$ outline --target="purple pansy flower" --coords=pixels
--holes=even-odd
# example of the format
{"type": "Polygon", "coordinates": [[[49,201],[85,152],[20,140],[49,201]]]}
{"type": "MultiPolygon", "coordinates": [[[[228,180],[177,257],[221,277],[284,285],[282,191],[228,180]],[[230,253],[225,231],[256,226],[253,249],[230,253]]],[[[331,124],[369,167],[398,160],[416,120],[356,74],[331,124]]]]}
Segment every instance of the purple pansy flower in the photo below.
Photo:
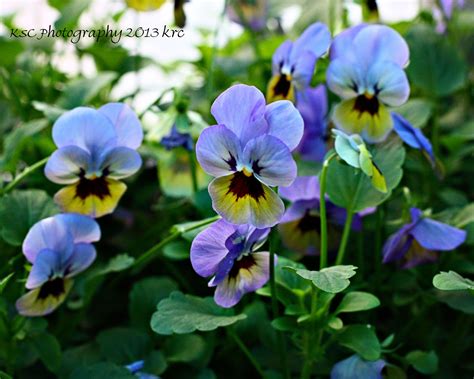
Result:
{"type": "MultiPolygon", "coordinates": [[[[285,213],[278,227],[283,241],[286,246],[295,251],[304,254],[319,254],[320,240],[320,223],[319,206],[320,200],[319,181],[316,176],[307,176],[305,177],[297,177],[291,186],[279,188],[279,194],[292,203],[285,213]]],[[[339,238],[339,230],[330,225],[342,226],[345,222],[347,214],[346,210],[327,201],[326,205],[327,217],[329,222],[328,229],[328,240],[330,249],[337,247],[336,242],[339,238]]],[[[354,215],[352,226],[353,230],[360,230],[362,227],[362,217],[375,211],[375,208],[368,208],[354,215]]]]}
{"type": "Polygon", "coordinates": [[[201,134],[196,145],[197,159],[204,170],[215,178],[209,185],[209,191],[215,211],[229,222],[236,224],[249,224],[260,228],[273,226],[278,223],[284,212],[284,205],[281,199],[269,186],[289,186],[296,177],[297,167],[291,153],[300,142],[304,129],[302,117],[290,101],[278,101],[266,106],[264,96],[257,88],[245,85],[236,85],[223,92],[213,103],[211,112],[219,124],[206,128],[201,134]]]}
{"type": "Polygon", "coordinates": [[[169,135],[163,137],[160,142],[167,150],[172,150],[172,149],[181,147],[189,151],[192,151],[194,146],[192,136],[188,133],[182,133],[178,131],[176,125],[173,125],[169,134],[169,135]]]}
{"type": "Polygon", "coordinates": [[[273,76],[268,85],[267,92],[267,100],[270,102],[277,100],[288,100],[295,101],[297,93],[309,86],[313,75],[316,62],[328,49],[331,42],[331,36],[329,30],[325,24],[319,23],[314,23],[308,27],[296,41],[287,40],[280,45],[273,55],[272,64],[272,68],[273,76]]]}
{"type": "Polygon", "coordinates": [[[48,314],[55,310],[65,299],[73,284],[72,278],[90,266],[96,257],[96,250],[91,243],[100,240],[100,228],[96,221],[86,216],[75,214],[60,214],[42,220],[35,224],[28,233],[23,243],[23,253],[32,266],[31,270],[27,279],[26,286],[30,291],[17,300],[16,306],[20,314],[27,316],[40,316],[48,314]]]}
{"type": "Polygon", "coordinates": [[[269,252],[255,252],[265,241],[270,231],[270,228],[258,229],[250,225],[233,225],[221,219],[197,235],[192,244],[190,256],[193,268],[200,276],[207,277],[213,276],[208,286],[216,286],[214,298],[216,303],[223,307],[231,307],[238,303],[245,293],[254,291],[262,287],[269,280],[269,252]]]}
{"type": "Polygon", "coordinates": [[[227,15],[232,21],[249,28],[255,31],[259,31],[265,28],[268,12],[268,0],[235,0],[230,2],[227,8],[227,15]]]}
{"type": "Polygon", "coordinates": [[[79,213],[95,217],[100,217],[113,211],[126,189],[126,185],[119,180],[127,177],[138,171],[141,165],[141,159],[136,150],[141,144],[143,136],[141,125],[136,115],[126,104],[116,103],[109,103],[96,110],[91,108],[79,107],[65,113],[56,121],[53,127],[53,139],[58,149],[52,155],[45,168],[45,174],[52,182],[68,185],[55,194],[55,200],[65,212],[79,213]]]}
{"type": "Polygon", "coordinates": [[[434,261],[437,257],[434,251],[447,251],[455,249],[465,241],[466,235],[465,231],[423,216],[421,210],[417,208],[411,208],[410,212],[412,221],[405,225],[393,235],[388,238],[383,248],[383,262],[386,263],[398,260],[404,260],[403,268],[410,268],[422,263],[434,261]]]}
{"type": "Polygon", "coordinates": [[[297,101],[296,105],[302,116],[304,121],[304,133],[301,141],[296,150],[300,153],[302,159],[319,162],[323,160],[327,150],[325,141],[326,125],[326,116],[328,109],[327,93],[325,85],[320,85],[314,88],[308,88],[301,92],[297,92],[297,101]]]}
{"type": "Polygon", "coordinates": [[[382,371],[386,365],[385,361],[381,359],[374,361],[368,361],[364,360],[357,355],[352,355],[352,356],[337,363],[332,367],[330,378],[333,379],[382,379],[382,371]]]}

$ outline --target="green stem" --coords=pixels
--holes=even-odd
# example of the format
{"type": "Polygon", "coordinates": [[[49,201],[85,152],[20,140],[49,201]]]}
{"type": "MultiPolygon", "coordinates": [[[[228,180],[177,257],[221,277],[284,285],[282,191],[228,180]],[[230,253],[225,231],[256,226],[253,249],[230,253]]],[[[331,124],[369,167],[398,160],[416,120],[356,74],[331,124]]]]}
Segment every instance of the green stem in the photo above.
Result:
{"type": "Polygon", "coordinates": [[[199,223],[195,223],[191,226],[185,229],[173,232],[168,236],[152,247],[144,253],[137,259],[135,261],[132,267],[134,267],[134,273],[138,272],[143,268],[144,264],[159,256],[161,249],[169,243],[175,240],[185,233],[202,227],[212,223],[218,220],[221,216],[216,216],[211,218],[206,219],[199,223]]]}
{"type": "Polygon", "coordinates": [[[342,237],[337,256],[336,261],[336,265],[339,265],[343,263],[346,248],[351,229],[353,216],[353,213],[351,209],[347,209],[347,214],[345,223],[342,237]]]}
{"type": "Polygon", "coordinates": [[[2,190],[0,190],[0,194],[3,195],[7,194],[9,192],[15,188],[22,180],[35,171],[45,165],[49,158],[50,157],[47,157],[26,168],[18,175],[2,190]]]}
{"type": "Polygon", "coordinates": [[[263,379],[265,376],[265,374],[262,368],[259,363],[252,354],[241,339],[240,338],[235,332],[233,329],[229,328],[228,330],[228,334],[232,337],[234,341],[248,359],[258,373],[263,379]]]}
{"type": "Polygon", "coordinates": [[[325,159],[320,175],[320,226],[320,269],[321,269],[327,266],[327,228],[326,205],[326,201],[325,196],[326,190],[327,172],[330,161],[337,155],[334,151],[329,157],[325,159]]]}
{"type": "Polygon", "coordinates": [[[374,264],[376,281],[378,282],[381,269],[382,237],[383,231],[384,209],[383,205],[377,210],[376,217],[376,224],[375,245],[374,264]]]}
{"type": "Polygon", "coordinates": [[[192,150],[187,153],[189,154],[190,170],[192,182],[193,193],[195,194],[198,192],[199,188],[198,183],[197,172],[197,168],[195,158],[192,150]]]}

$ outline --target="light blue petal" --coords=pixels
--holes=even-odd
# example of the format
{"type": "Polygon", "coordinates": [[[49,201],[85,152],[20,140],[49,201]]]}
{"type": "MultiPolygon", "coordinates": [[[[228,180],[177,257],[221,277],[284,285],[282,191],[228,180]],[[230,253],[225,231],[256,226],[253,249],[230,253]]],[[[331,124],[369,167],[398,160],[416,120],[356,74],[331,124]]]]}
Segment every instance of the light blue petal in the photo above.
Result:
{"type": "Polygon", "coordinates": [[[411,233],[421,246],[429,250],[440,251],[446,251],[455,249],[465,241],[466,237],[466,231],[451,226],[428,218],[422,218],[411,231],[411,233]]]}
{"type": "Polygon", "coordinates": [[[347,57],[347,54],[351,55],[353,52],[352,44],[355,37],[363,28],[367,27],[367,24],[363,23],[346,29],[337,35],[332,42],[330,49],[330,56],[331,60],[347,57]]]}
{"type": "Polygon", "coordinates": [[[365,361],[357,355],[354,355],[335,364],[331,372],[330,379],[382,379],[382,371],[386,364],[384,360],[370,361],[365,361]]]}
{"type": "Polygon", "coordinates": [[[349,136],[342,132],[338,130],[333,129],[333,133],[336,135],[335,144],[335,149],[340,158],[344,160],[348,164],[356,168],[360,168],[359,158],[360,152],[355,149],[351,140],[349,136]]]}
{"type": "Polygon", "coordinates": [[[92,155],[96,154],[104,149],[115,145],[117,141],[117,136],[113,125],[109,119],[101,113],[91,108],[82,107],[78,107],[61,115],[54,124],[52,132],[55,144],[60,148],[66,146],[77,146],[88,152],[92,155]]]}
{"type": "Polygon", "coordinates": [[[265,113],[265,118],[268,123],[268,134],[276,137],[286,144],[290,151],[294,150],[298,145],[303,135],[304,129],[304,124],[302,116],[290,101],[286,100],[279,100],[281,101],[276,101],[266,106],[265,113]]]}
{"type": "Polygon", "coordinates": [[[344,99],[349,99],[355,97],[359,94],[365,92],[364,74],[360,67],[354,64],[349,61],[345,61],[341,59],[336,59],[331,62],[328,68],[326,75],[327,84],[330,90],[344,99]]]}
{"type": "Polygon", "coordinates": [[[252,168],[254,175],[267,185],[272,186],[288,186],[295,180],[297,173],[297,169],[296,164],[287,146],[277,138],[270,135],[265,135],[252,140],[245,146],[243,154],[243,160],[248,166],[252,168]]]}
{"type": "Polygon", "coordinates": [[[217,177],[227,175],[236,170],[237,163],[241,160],[242,152],[241,146],[237,136],[233,132],[223,125],[216,125],[207,128],[202,132],[196,144],[196,153],[197,159],[203,169],[209,174],[217,177]]]}
{"type": "Polygon", "coordinates": [[[65,213],[54,216],[55,219],[60,222],[63,223],[71,234],[73,239],[73,243],[88,243],[95,242],[99,241],[101,237],[101,233],[99,225],[94,219],[84,215],[69,213],[65,213]]]}
{"type": "Polygon", "coordinates": [[[42,249],[37,255],[36,259],[33,264],[26,283],[26,289],[33,289],[39,287],[55,274],[60,274],[61,272],[60,254],[57,253],[49,249],[42,249]]]}
{"type": "Polygon", "coordinates": [[[410,92],[410,87],[404,70],[394,63],[387,61],[378,61],[370,67],[367,73],[367,77],[366,88],[370,90],[385,104],[392,106],[399,106],[405,103],[408,99],[410,92]]]}
{"type": "Polygon", "coordinates": [[[256,87],[240,84],[231,87],[222,93],[214,102],[211,108],[211,113],[219,124],[223,125],[233,132],[244,145],[249,140],[265,133],[268,127],[264,118],[265,106],[265,100],[264,96],[256,87]]]}
{"type": "Polygon", "coordinates": [[[73,253],[69,259],[65,264],[68,270],[65,277],[71,277],[75,276],[86,269],[92,264],[96,257],[96,251],[94,246],[90,244],[86,243],[80,243],[74,245],[73,253]]]}
{"type": "Polygon", "coordinates": [[[107,176],[114,179],[121,179],[132,175],[140,169],[142,162],[140,155],[134,150],[130,148],[122,146],[120,146],[107,151],[101,158],[101,171],[107,168],[109,172],[107,176]]]}
{"type": "Polygon", "coordinates": [[[108,103],[97,110],[104,115],[110,120],[114,127],[117,135],[117,146],[124,146],[132,149],[136,149],[141,145],[143,138],[143,132],[141,124],[135,113],[127,104],[121,103],[108,103]]]}
{"type": "Polygon", "coordinates": [[[272,72],[274,76],[280,74],[282,67],[289,64],[289,59],[291,50],[293,46],[293,41],[287,40],[281,44],[274,53],[272,59],[272,72]]]}
{"type": "Polygon", "coordinates": [[[307,51],[303,51],[299,57],[299,59],[294,62],[291,73],[292,77],[292,82],[295,83],[297,90],[301,91],[310,85],[314,71],[316,62],[316,58],[311,52],[307,51]]]}
{"type": "Polygon", "coordinates": [[[91,157],[90,157],[89,153],[77,146],[65,146],[55,151],[51,156],[48,161],[45,168],[45,174],[48,179],[55,183],[62,184],[70,184],[75,183],[79,179],[78,177],[82,170],[87,171],[91,157]]]}
{"type": "Polygon", "coordinates": [[[294,43],[293,47],[290,54],[290,65],[294,65],[300,58],[305,51],[310,52],[314,57],[316,59],[325,54],[328,49],[331,42],[331,35],[327,26],[322,23],[318,22],[309,26],[294,43]]]}
{"type": "Polygon", "coordinates": [[[319,181],[318,177],[314,176],[298,176],[290,186],[284,187],[279,187],[279,192],[280,196],[292,202],[303,200],[314,200],[319,199],[320,193],[319,181]]]}

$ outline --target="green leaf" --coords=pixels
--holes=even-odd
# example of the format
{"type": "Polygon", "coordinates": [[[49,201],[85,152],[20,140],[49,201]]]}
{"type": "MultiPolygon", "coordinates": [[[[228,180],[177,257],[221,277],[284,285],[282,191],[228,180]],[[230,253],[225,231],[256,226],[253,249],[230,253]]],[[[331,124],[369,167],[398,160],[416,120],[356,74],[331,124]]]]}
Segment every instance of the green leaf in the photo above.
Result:
{"type": "Polygon", "coordinates": [[[400,367],[389,364],[387,364],[385,369],[386,373],[386,376],[384,376],[384,379],[407,379],[407,377],[405,373],[400,367]]]}
{"type": "Polygon", "coordinates": [[[106,266],[96,272],[95,275],[105,275],[114,272],[119,272],[127,269],[133,265],[135,258],[130,256],[127,254],[119,254],[109,260],[106,266]]]}
{"type": "Polygon", "coordinates": [[[342,329],[343,327],[343,322],[340,318],[333,316],[328,320],[328,325],[331,329],[338,330],[342,329]]]}
{"type": "Polygon", "coordinates": [[[205,355],[206,351],[206,344],[204,338],[201,336],[193,334],[189,334],[187,335],[176,335],[167,339],[163,347],[163,351],[167,361],[174,363],[182,362],[183,363],[188,363],[197,361],[205,355]]]}
{"type": "Polygon", "coordinates": [[[409,353],[406,356],[407,361],[419,372],[426,375],[430,375],[436,373],[438,369],[438,359],[437,355],[434,351],[426,352],[417,350],[409,353]]]}
{"type": "Polygon", "coordinates": [[[165,372],[168,366],[166,359],[164,355],[161,351],[152,351],[146,358],[144,364],[143,372],[144,372],[156,375],[160,375],[165,372]]]}
{"type": "Polygon", "coordinates": [[[190,244],[186,241],[182,240],[177,240],[179,241],[174,241],[164,246],[163,251],[163,255],[171,260],[185,260],[189,259],[190,244]]]}
{"type": "Polygon", "coordinates": [[[44,218],[57,214],[59,210],[52,199],[48,196],[46,192],[39,190],[24,190],[19,191],[14,191],[0,199],[0,219],[9,221],[1,224],[1,236],[6,242],[14,246],[20,246],[29,230],[34,224],[44,218]]]}
{"type": "Polygon", "coordinates": [[[1,280],[0,281],[0,296],[11,278],[14,274],[14,272],[12,272],[1,280]]]}
{"type": "Polygon", "coordinates": [[[451,221],[454,226],[458,228],[462,228],[467,225],[471,223],[474,223],[474,203],[470,203],[464,207],[455,215],[451,221]]]}
{"type": "Polygon", "coordinates": [[[55,23],[55,29],[59,30],[65,28],[69,29],[73,29],[77,25],[79,18],[84,11],[88,8],[92,0],[49,0],[48,3],[53,7],[57,9],[61,14],[59,18],[55,23]]]}
{"type": "Polygon", "coordinates": [[[447,272],[442,272],[436,275],[433,279],[433,286],[441,290],[449,291],[456,290],[474,290],[474,282],[471,280],[463,277],[454,271],[447,272]]]}
{"type": "Polygon", "coordinates": [[[424,127],[430,118],[432,114],[432,110],[433,106],[430,102],[424,99],[419,98],[415,99],[411,99],[406,103],[396,109],[396,112],[403,116],[410,124],[416,128],[420,128],[424,127]]]}
{"type": "MultiPolygon", "coordinates": [[[[368,207],[372,207],[381,203],[389,197],[393,189],[397,186],[403,175],[402,166],[405,156],[405,151],[399,140],[393,139],[384,144],[379,144],[372,150],[373,161],[379,169],[385,180],[387,192],[384,193],[374,188],[371,179],[362,172],[335,159],[330,162],[327,175],[327,192],[331,201],[337,205],[356,212],[360,211],[368,207]]],[[[380,189],[386,187],[380,184],[380,189]]]]}
{"type": "Polygon", "coordinates": [[[36,335],[32,337],[32,341],[33,345],[41,360],[48,370],[54,373],[58,371],[61,365],[61,347],[56,337],[51,334],[45,332],[36,335]]]}
{"type": "Polygon", "coordinates": [[[0,370],[0,379],[14,379],[11,376],[0,370]]]}
{"type": "Polygon", "coordinates": [[[53,105],[42,102],[37,101],[33,101],[32,104],[35,109],[43,113],[48,120],[52,122],[56,121],[56,119],[60,117],[66,110],[53,105]]]}
{"type": "Polygon", "coordinates": [[[73,372],[69,379],[103,379],[107,378],[120,379],[136,379],[136,377],[128,370],[124,367],[108,362],[101,362],[103,363],[98,363],[88,366],[80,367],[73,371],[73,372]]]}
{"type": "Polygon", "coordinates": [[[337,337],[340,344],[352,350],[358,354],[364,359],[373,361],[380,358],[381,351],[381,347],[376,335],[373,327],[366,325],[351,325],[343,329],[343,330],[337,337]]]}
{"type": "Polygon", "coordinates": [[[174,333],[181,334],[191,333],[196,330],[203,331],[211,331],[217,328],[231,325],[238,321],[246,318],[245,314],[234,315],[232,309],[225,309],[217,306],[212,298],[201,298],[189,295],[185,295],[177,291],[171,294],[168,298],[161,301],[158,305],[157,310],[153,315],[151,322],[151,326],[154,331],[159,334],[169,335],[174,333]]]}
{"type": "Polygon", "coordinates": [[[132,326],[140,328],[144,330],[149,330],[150,326],[150,319],[156,308],[156,304],[163,299],[169,296],[170,293],[178,289],[177,285],[173,280],[168,277],[162,276],[164,277],[151,277],[143,279],[135,283],[133,286],[129,296],[129,315],[132,326]]]}
{"type": "Polygon", "coordinates": [[[71,109],[79,106],[86,105],[95,97],[97,96],[100,91],[111,83],[117,76],[117,74],[113,72],[102,72],[91,78],[79,78],[72,81],[64,88],[62,96],[59,99],[56,105],[57,107],[65,109],[71,109]]]}
{"type": "Polygon", "coordinates": [[[271,324],[276,330],[283,331],[293,331],[297,330],[297,323],[293,317],[283,316],[285,317],[281,317],[274,319],[271,323],[271,324]]]}
{"type": "Polygon", "coordinates": [[[149,336],[143,332],[135,329],[118,327],[103,331],[97,336],[96,340],[99,345],[102,356],[115,363],[120,364],[127,364],[134,361],[142,359],[151,351],[151,341],[149,336]]]}
{"type": "Polygon", "coordinates": [[[354,292],[347,293],[344,297],[336,310],[336,313],[342,313],[355,312],[367,310],[377,307],[381,304],[379,300],[376,296],[366,292],[352,291],[354,292]]]}
{"type": "Polygon", "coordinates": [[[325,268],[320,271],[311,271],[304,269],[296,269],[292,267],[285,267],[286,269],[294,271],[299,276],[310,281],[318,288],[326,292],[333,293],[337,293],[341,292],[349,286],[350,282],[348,279],[355,275],[357,267],[350,265],[339,265],[341,266],[336,266],[325,268]]]}
{"type": "Polygon", "coordinates": [[[446,304],[453,309],[461,311],[465,313],[473,315],[474,313],[474,297],[471,291],[463,290],[456,291],[452,290],[453,291],[437,291],[436,296],[438,300],[446,304]]]}
{"type": "Polygon", "coordinates": [[[433,33],[432,28],[420,26],[416,26],[407,34],[406,39],[410,48],[410,63],[407,69],[407,73],[410,79],[411,84],[420,88],[428,95],[433,95],[439,97],[448,95],[456,91],[465,85],[467,77],[467,65],[461,55],[459,50],[445,38],[437,33],[433,33]]]}

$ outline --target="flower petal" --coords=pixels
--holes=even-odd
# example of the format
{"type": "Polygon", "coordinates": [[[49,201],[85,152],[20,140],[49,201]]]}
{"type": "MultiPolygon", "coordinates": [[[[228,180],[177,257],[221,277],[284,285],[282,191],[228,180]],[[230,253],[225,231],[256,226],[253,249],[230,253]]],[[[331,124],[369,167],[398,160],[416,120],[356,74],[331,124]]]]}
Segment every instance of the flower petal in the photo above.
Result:
{"type": "Polygon", "coordinates": [[[320,240],[319,225],[314,222],[311,228],[305,228],[304,216],[298,219],[288,222],[281,222],[278,226],[282,241],[290,250],[298,252],[302,254],[315,255],[319,253],[320,240]]]}
{"type": "Polygon", "coordinates": [[[265,113],[265,118],[268,123],[268,134],[276,137],[282,141],[292,151],[297,147],[303,135],[304,129],[304,122],[299,112],[290,101],[284,100],[280,100],[272,103],[266,106],[265,113]]]}
{"type": "Polygon", "coordinates": [[[67,213],[64,214],[59,214],[55,216],[54,215],[55,219],[65,224],[71,234],[73,238],[73,243],[88,243],[95,242],[100,240],[101,234],[100,228],[97,222],[93,219],[87,216],[81,215],[79,214],[67,213]]]}
{"type": "Polygon", "coordinates": [[[91,158],[88,152],[76,146],[65,146],[55,151],[51,156],[48,161],[45,168],[45,174],[48,179],[55,183],[62,184],[71,184],[78,181],[78,177],[82,170],[86,172],[91,158]]]}
{"type": "Polygon", "coordinates": [[[256,87],[240,84],[231,87],[222,93],[214,102],[211,108],[211,112],[218,123],[223,125],[232,131],[238,138],[243,145],[249,140],[265,133],[268,127],[264,119],[265,105],[265,99],[262,93],[256,87]]]}
{"type": "Polygon", "coordinates": [[[33,289],[39,287],[55,274],[61,274],[61,258],[60,253],[58,253],[49,249],[42,249],[37,255],[27,279],[26,286],[27,289],[33,289]]]}
{"type": "Polygon", "coordinates": [[[367,88],[374,89],[374,93],[376,93],[378,99],[385,104],[392,106],[399,106],[405,103],[408,99],[410,91],[410,87],[404,70],[394,63],[387,61],[378,61],[370,67],[367,73],[366,84],[367,88]]]}
{"type": "Polygon", "coordinates": [[[352,355],[352,356],[337,363],[332,367],[330,379],[382,379],[382,369],[386,366],[386,362],[380,359],[376,361],[365,361],[357,355],[352,355]]]}
{"type": "Polygon", "coordinates": [[[319,179],[315,176],[298,176],[290,186],[284,187],[279,187],[279,192],[280,196],[292,202],[295,202],[301,200],[319,200],[320,189],[319,184],[319,179]]]}
{"type": "Polygon", "coordinates": [[[113,125],[115,129],[117,137],[117,146],[124,146],[132,149],[136,149],[141,145],[143,138],[143,132],[141,124],[135,113],[127,104],[121,103],[109,103],[98,109],[99,112],[107,117],[113,125]]]}
{"type": "Polygon", "coordinates": [[[117,140],[116,132],[113,125],[109,119],[101,113],[91,108],[82,107],[78,107],[61,115],[56,121],[53,127],[52,133],[55,144],[60,148],[66,146],[77,146],[90,153],[90,154],[100,152],[104,149],[115,145],[117,140]]]}
{"type": "Polygon", "coordinates": [[[343,99],[350,99],[356,96],[365,89],[365,79],[364,81],[365,74],[360,67],[352,62],[341,59],[334,59],[330,64],[327,70],[326,75],[327,84],[331,91],[339,96],[343,99]]]}
{"type": "Polygon", "coordinates": [[[209,186],[209,191],[215,211],[230,223],[237,224],[250,224],[258,228],[264,228],[273,226],[279,222],[284,212],[284,204],[277,194],[264,184],[254,177],[248,177],[240,171],[233,174],[217,178],[212,181],[209,186]]]}
{"type": "Polygon", "coordinates": [[[42,220],[33,225],[26,236],[23,245],[23,252],[25,256],[30,263],[34,263],[40,251],[46,249],[63,253],[67,256],[72,252],[73,244],[73,236],[66,226],[62,222],[58,222],[57,216],[53,216],[42,220]]]}
{"type": "Polygon", "coordinates": [[[428,218],[422,218],[411,231],[411,235],[416,239],[421,246],[429,250],[444,251],[452,250],[456,248],[464,242],[466,238],[466,231],[451,226],[428,218]]]}
{"type": "Polygon", "coordinates": [[[294,43],[293,47],[290,54],[290,64],[292,65],[296,63],[300,58],[304,52],[310,52],[314,57],[316,59],[325,54],[328,49],[331,42],[331,35],[327,26],[324,23],[318,22],[309,26],[294,43]]]}
{"type": "MultiPolygon", "coordinates": [[[[54,289],[58,291],[54,295],[45,291],[45,286],[48,282],[43,285],[43,286],[30,291],[17,300],[16,305],[17,310],[21,315],[30,317],[37,316],[43,316],[52,313],[65,299],[72,287],[73,281],[69,279],[65,279],[62,284],[62,288],[59,288],[57,284],[54,289]]],[[[59,278],[56,280],[63,280],[59,278]]]]}
{"type": "Polygon", "coordinates": [[[360,24],[346,29],[337,35],[333,40],[330,49],[330,57],[332,61],[339,58],[346,58],[348,54],[352,54],[353,52],[352,44],[355,37],[362,29],[369,25],[362,23],[360,24]]]}
{"type": "Polygon", "coordinates": [[[286,40],[277,48],[273,55],[272,60],[272,72],[274,76],[280,74],[282,67],[286,64],[288,64],[291,51],[294,43],[290,40],[286,40]]]}
{"type": "Polygon", "coordinates": [[[240,263],[242,267],[239,267],[235,277],[232,272],[220,283],[217,286],[214,298],[216,303],[221,306],[227,308],[231,307],[238,303],[244,294],[255,291],[264,286],[269,279],[269,252],[260,252],[256,253],[252,253],[244,257],[239,261],[234,264],[240,263]]]}
{"type": "Polygon", "coordinates": [[[236,169],[237,164],[240,160],[242,155],[242,150],[238,138],[233,132],[223,125],[216,125],[207,128],[202,132],[196,144],[196,153],[197,159],[202,168],[210,175],[217,176],[227,175],[236,169]]]}
{"type": "Polygon", "coordinates": [[[393,121],[390,113],[386,107],[379,102],[377,112],[372,114],[368,111],[358,111],[356,104],[357,98],[355,99],[345,100],[335,106],[332,118],[333,121],[338,128],[350,134],[356,133],[361,135],[363,139],[371,143],[380,142],[384,140],[390,132],[393,126],[393,121]]]}
{"type": "Polygon", "coordinates": [[[86,243],[81,243],[74,245],[74,249],[72,254],[68,262],[68,272],[66,277],[71,277],[75,276],[86,269],[92,264],[96,257],[96,250],[94,246],[90,244],[86,243]]]}
{"type": "Polygon", "coordinates": [[[106,169],[108,170],[107,177],[114,179],[120,179],[128,177],[134,174],[140,169],[142,162],[140,155],[134,150],[127,147],[119,146],[105,152],[101,158],[102,163],[101,164],[102,171],[106,169]]]}
{"type": "Polygon", "coordinates": [[[229,252],[224,242],[235,232],[236,228],[235,226],[223,220],[218,220],[196,236],[192,243],[190,253],[191,263],[195,272],[201,276],[208,277],[215,274],[218,266],[221,261],[229,252]]]}
{"type": "Polygon", "coordinates": [[[82,180],[76,184],[65,187],[56,193],[54,199],[64,212],[78,213],[96,218],[113,212],[126,189],[126,185],[124,183],[111,179],[97,178],[103,182],[101,183],[83,186],[82,180]]]}
{"type": "Polygon", "coordinates": [[[436,160],[434,155],[432,146],[429,140],[424,135],[421,129],[413,127],[407,120],[400,115],[396,113],[392,112],[392,118],[394,122],[394,130],[405,143],[414,148],[421,150],[426,153],[431,162],[432,166],[435,166],[436,160]]]}
{"type": "Polygon", "coordinates": [[[242,161],[251,167],[255,176],[267,185],[274,186],[288,186],[293,182],[297,175],[297,167],[295,162],[288,147],[279,139],[270,135],[266,135],[250,140],[244,148],[242,161]]]}
{"type": "Polygon", "coordinates": [[[383,257],[383,263],[391,262],[392,261],[401,259],[407,253],[411,246],[413,242],[413,238],[409,233],[413,225],[409,224],[404,226],[394,234],[389,237],[385,243],[383,247],[382,253],[383,257]]]}

